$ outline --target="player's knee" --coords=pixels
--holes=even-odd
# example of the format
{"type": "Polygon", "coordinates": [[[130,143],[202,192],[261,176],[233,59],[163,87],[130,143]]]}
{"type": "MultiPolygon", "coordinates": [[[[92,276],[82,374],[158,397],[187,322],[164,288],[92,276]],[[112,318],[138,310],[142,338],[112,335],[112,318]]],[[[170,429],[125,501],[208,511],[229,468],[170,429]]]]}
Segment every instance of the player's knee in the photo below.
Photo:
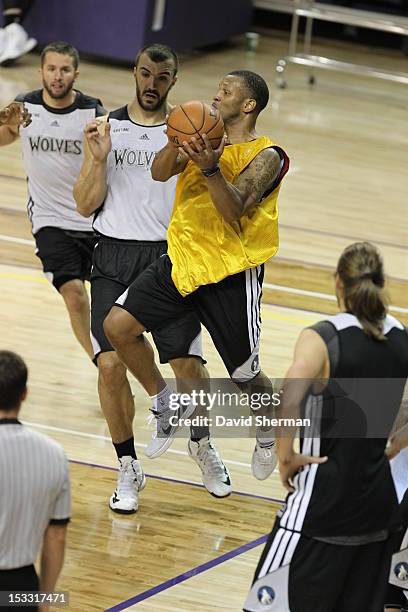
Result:
{"type": "Polygon", "coordinates": [[[109,388],[120,385],[124,380],[126,376],[126,369],[115,352],[113,350],[105,353],[101,353],[98,358],[97,362],[99,373],[101,383],[109,388]]]}
{"type": "Polygon", "coordinates": [[[123,339],[124,335],[124,323],[121,311],[117,308],[113,307],[108,314],[105,319],[103,323],[104,332],[109,340],[115,347],[120,344],[123,339]]]}
{"type": "Polygon", "coordinates": [[[135,338],[143,333],[144,329],[138,321],[129,313],[123,309],[116,306],[113,306],[104,321],[103,325],[106,336],[114,347],[120,347],[127,344],[131,338],[135,338]]]}
{"type": "Polygon", "coordinates": [[[174,372],[176,377],[180,379],[196,379],[207,378],[208,374],[206,369],[202,363],[201,359],[197,357],[184,357],[171,360],[170,364],[174,372]]]}
{"type": "Polygon", "coordinates": [[[68,283],[61,288],[60,292],[63,298],[70,313],[80,313],[84,312],[84,309],[89,309],[89,302],[85,288],[79,280],[78,284],[72,284],[68,283]]]}

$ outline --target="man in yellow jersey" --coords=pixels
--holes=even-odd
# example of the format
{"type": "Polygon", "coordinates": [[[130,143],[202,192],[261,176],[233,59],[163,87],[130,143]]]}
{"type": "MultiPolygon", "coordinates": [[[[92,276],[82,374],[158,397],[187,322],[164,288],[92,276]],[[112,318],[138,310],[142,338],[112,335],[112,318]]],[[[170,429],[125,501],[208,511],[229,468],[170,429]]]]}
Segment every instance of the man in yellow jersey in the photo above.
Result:
{"type": "MultiPolygon", "coordinates": [[[[179,173],[172,219],[168,231],[168,255],[162,257],[145,271],[118,300],[105,321],[105,330],[121,359],[140,381],[153,364],[142,331],[162,328],[192,309],[207,328],[232,380],[239,384],[255,381],[258,388],[271,389],[270,382],[260,369],[259,356],[261,290],[264,272],[263,265],[278,249],[278,219],[277,198],[281,182],[288,169],[289,160],[285,152],[266,137],[257,135],[255,127],[259,113],[266,107],[269,96],[268,88],[263,78],[252,72],[243,70],[231,72],[223,78],[212,104],[221,114],[226,128],[227,146],[224,142],[214,151],[206,134],[200,142],[195,139],[179,148],[170,142],[158,153],[152,167],[152,177],[162,182],[179,173]]],[[[257,440],[252,459],[252,471],[262,481],[271,474],[276,464],[272,429],[257,430],[257,440]]],[[[201,439],[189,441],[188,452],[202,470],[204,483],[211,479],[211,464],[206,453],[209,432],[203,429],[201,439]]],[[[197,365],[197,378],[205,376],[197,365]]],[[[159,446],[165,442],[157,437],[155,443],[159,446]]],[[[163,414],[162,419],[169,419],[169,414],[163,414]]]]}

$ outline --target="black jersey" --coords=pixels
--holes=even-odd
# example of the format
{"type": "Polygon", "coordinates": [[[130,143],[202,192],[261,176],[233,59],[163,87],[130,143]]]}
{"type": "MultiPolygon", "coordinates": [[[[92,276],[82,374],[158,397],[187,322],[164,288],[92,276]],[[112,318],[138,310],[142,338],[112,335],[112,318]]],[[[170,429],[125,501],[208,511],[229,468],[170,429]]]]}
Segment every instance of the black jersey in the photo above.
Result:
{"type": "Polygon", "coordinates": [[[387,440],[400,406],[408,371],[408,333],[402,324],[392,316],[387,316],[384,323],[385,341],[378,341],[365,334],[358,319],[350,313],[342,313],[312,327],[326,343],[330,360],[330,379],[322,395],[309,395],[303,407],[303,416],[313,418],[312,428],[301,432],[301,453],[315,456],[328,456],[327,463],[308,465],[294,477],[295,491],[288,495],[286,506],[281,514],[280,526],[318,539],[333,538],[349,544],[385,538],[398,504],[388,460],[384,452],[387,440]]]}

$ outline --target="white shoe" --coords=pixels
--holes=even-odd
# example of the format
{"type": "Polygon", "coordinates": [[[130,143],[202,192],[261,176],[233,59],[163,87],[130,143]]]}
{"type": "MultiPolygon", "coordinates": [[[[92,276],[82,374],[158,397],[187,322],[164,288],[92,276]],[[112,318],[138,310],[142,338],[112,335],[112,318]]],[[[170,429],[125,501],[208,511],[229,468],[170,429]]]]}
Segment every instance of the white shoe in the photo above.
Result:
{"type": "Polygon", "coordinates": [[[276,453],[275,442],[266,447],[261,446],[257,440],[253,453],[251,465],[252,467],[252,472],[255,478],[259,480],[264,480],[270,476],[276,467],[278,459],[276,453]]]}
{"type": "Polygon", "coordinates": [[[136,460],[129,456],[125,456],[119,459],[120,464],[116,488],[110,499],[109,506],[115,512],[125,514],[135,513],[138,509],[138,494],[146,486],[146,479],[140,461],[136,460]]]}
{"type": "Polygon", "coordinates": [[[173,441],[176,433],[183,426],[179,419],[188,419],[195,412],[195,407],[192,403],[186,406],[180,405],[177,410],[168,409],[160,413],[151,408],[152,416],[156,419],[156,430],[153,434],[152,438],[145,450],[146,457],[155,458],[161,455],[169,448],[173,441]],[[169,418],[172,418],[171,423],[169,418]]]}
{"type": "Polygon", "coordinates": [[[230,474],[209,438],[206,437],[197,442],[189,440],[188,445],[188,451],[189,455],[198,465],[202,473],[202,478],[204,485],[210,494],[218,498],[226,497],[231,494],[232,490],[230,474]]]}
{"type": "Polygon", "coordinates": [[[9,64],[30,51],[36,46],[37,42],[34,38],[29,38],[27,33],[21,25],[17,23],[12,23],[3,29],[3,38],[4,38],[2,51],[0,55],[0,64],[5,65],[9,64]]]}

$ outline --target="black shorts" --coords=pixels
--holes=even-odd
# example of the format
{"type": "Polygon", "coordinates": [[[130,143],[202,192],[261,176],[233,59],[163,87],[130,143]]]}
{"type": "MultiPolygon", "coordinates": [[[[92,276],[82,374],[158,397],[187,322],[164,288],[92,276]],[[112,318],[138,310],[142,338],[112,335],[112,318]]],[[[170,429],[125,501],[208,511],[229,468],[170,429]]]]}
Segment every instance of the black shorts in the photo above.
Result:
{"type": "Polygon", "coordinates": [[[389,564],[390,556],[389,540],[356,546],[345,546],[327,543],[306,537],[298,533],[281,528],[278,518],[263,551],[255,573],[253,584],[243,609],[247,612],[263,611],[290,612],[383,612],[383,598],[377,596],[378,577],[389,564]]]}
{"type": "Polygon", "coordinates": [[[54,227],[44,227],[37,232],[34,237],[36,244],[36,255],[41,259],[44,273],[57,290],[66,282],[77,279],[84,281],[89,280],[91,270],[93,250],[98,239],[96,235],[92,232],[86,232],[66,230],[54,227]]]}
{"type": "Polygon", "coordinates": [[[188,314],[195,314],[207,329],[231,377],[238,382],[245,382],[255,377],[260,371],[259,359],[260,319],[260,302],[262,291],[263,265],[228,277],[217,283],[202,286],[186,297],[181,297],[171,277],[172,263],[167,255],[160,258],[145,270],[129,288],[130,289],[115,302],[131,314],[148,330],[153,332],[166,326],[171,326],[178,322],[181,330],[188,314]]]}
{"type": "MultiPolygon", "coordinates": [[[[139,276],[148,267],[165,253],[167,249],[167,242],[150,242],[117,240],[106,237],[101,237],[95,249],[91,278],[91,338],[96,359],[100,353],[114,350],[104,333],[103,322],[115,302],[139,276]]],[[[179,321],[175,321],[173,325],[164,329],[159,325],[151,334],[158,350],[161,363],[165,363],[172,359],[188,356],[196,356],[202,358],[202,350],[201,327],[198,318],[192,313],[188,313],[179,321]]]]}
{"type": "Polygon", "coordinates": [[[391,565],[389,573],[389,579],[393,581],[389,583],[387,593],[385,600],[385,607],[393,608],[400,608],[405,611],[408,610],[408,492],[407,490],[400,504],[397,520],[400,529],[394,536],[391,565]]]}
{"type": "Polygon", "coordinates": [[[408,612],[408,599],[404,593],[404,591],[396,586],[390,584],[388,587],[385,604],[385,609],[392,608],[398,609],[404,612],[408,612]]]}
{"type": "MultiPolygon", "coordinates": [[[[33,564],[25,567],[9,570],[0,570],[0,591],[16,592],[31,591],[39,591],[39,581],[33,564]]],[[[22,612],[35,612],[39,608],[36,606],[18,606],[0,606],[0,612],[12,612],[18,610],[22,612]]]]}

